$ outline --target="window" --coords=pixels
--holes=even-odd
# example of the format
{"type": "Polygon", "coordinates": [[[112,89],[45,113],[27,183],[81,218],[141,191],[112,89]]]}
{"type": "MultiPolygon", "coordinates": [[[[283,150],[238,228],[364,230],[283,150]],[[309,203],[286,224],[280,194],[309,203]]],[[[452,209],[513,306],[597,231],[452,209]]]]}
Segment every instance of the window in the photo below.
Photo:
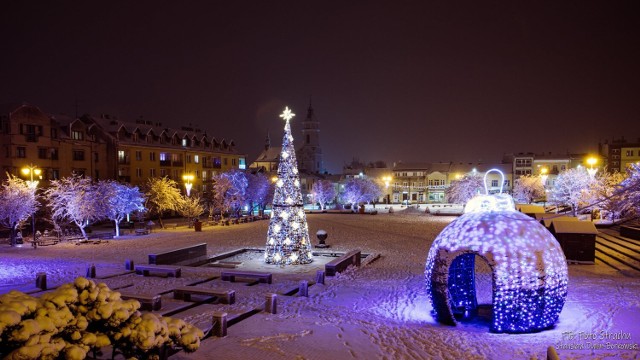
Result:
{"type": "Polygon", "coordinates": [[[194,163],[198,164],[199,162],[199,155],[194,155],[193,160],[194,158],[194,163]]]}
{"type": "Polygon", "coordinates": [[[195,170],[195,177],[196,179],[200,178],[200,174],[199,170],[195,170]]]}
{"type": "Polygon", "coordinates": [[[51,153],[51,160],[58,160],[58,148],[52,148],[50,149],[51,153]]]}
{"type": "Polygon", "coordinates": [[[27,124],[28,125],[23,125],[24,127],[24,132],[25,138],[27,142],[36,142],[37,140],[37,134],[41,134],[42,130],[42,126],[39,126],[27,124]],[[38,130],[38,133],[36,131],[38,130]]]}
{"type": "Polygon", "coordinates": [[[72,131],[71,134],[71,138],[74,140],[82,140],[84,139],[83,132],[79,131],[72,131]]]}
{"type": "Polygon", "coordinates": [[[99,154],[98,152],[94,152],[93,154],[93,158],[95,163],[99,162],[99,154]]]}
{"type": "MultiPolygon", "coordinates": [[[[239,169],[243,170],[246,169],[246,162],[245,158],[239,158],[239,169]]],[[[318,169],[320,166],[318,162],[318,164],[318,169]]]]}
{"type": "Polygon", "coordinates": [[[127,159],[125,151],[121,150],[119,150],[118,153],[118,161],[120,164],[124,164],[127,163],[127,159]]]}
{"type": "Polygon", "coordinates": [[[26,148],[24,147],[17,147],[16,156],[18,158],[26,158],[26,148]]]}
{"type": "Polygon", "coordinates": [[[221,158],[219,157],[214,157],[213,160],[213,167],[216,168],[220,169],[221,167],[221,158]]]}
{"type": "Polygon", "coordinates": [[[188,142],[187,139],[182,139],[181,143],[183,147],[186,147],[188,142]]]}
{"type": "Polygon", "coordinates": [[[236,159],[234,158],[232,158],[232,166],[235,166],[236,164],[236,159]]]}
{"type": "Polygon", "coordinates": [[[72,157],[74,161],[84,161],[84,150],[73,150],[72,157]]]}
{"type": "Polygon", "coordinates": [[[52,169],[51,172],[51,176],[53,180],[59,180],[60,176],[60,174],[59,169],[52,169]]]}
{"type": "Polygon", "coordinates": [[[629,156],[630,157],[634,156],[634,151],[632,150],[627,150],[626,152],[626,156],[629,156]]]}
{"type": "Polygon", "coordinates": [[[38,158],[41,159],[47,159],[47,155],[48,149],[46,148],[38,148],[38,158]]]}
{"type": "Polygon", "coordinates": [[[223,163],[225,166],[228,165],[228,158],[223,158],[223,163]]]}
{"type": "Polygon", "coordinates": [[[207,172],[208,171],[204,170],[202,172],[202,179],[205,180],[207,179],[207,172]]]}
{"type": "Polygon", "coordinates": [[[507,188],[510,186],[510,180],[504,180],[504,187],[507,188]]]}
{"type": "Polygon", "coordinates": [[[162,168],[161,170],[160,168],[160,177],[164,177],[168,175],[167,173],[167,169],[162,168]]]}
{"type": "Polygon", "coordinates": [[[51,131],[51,138],[53,139],[57,139],[58,135],[57,130],[56,128],[52,128],[51,131]]]}
{"type": "Polygon", "coordinates": [[[149,173],[150,177],[154,177],[156,176],[156,172],[154,168],[151,168],[149,171],[149,173]]]}
{"type": "Polygon", "coordinates": [[[192,157],[190,154],[186,154],[186,161],[187,163],[191,163],[192,157]]]}
{"type": "Polygon", "coordinates": [[[177,169],[174,169],[173,172],[173,178],[175,179],[179,179],[179,174],[177,169]]]}
{"type": "Polygon", "coordinates": [[[135,157],[137,161],[141,161],[142,157],[142,151],[135,151],[135,157]]]}
{"type": "Polygon", "coordinates": [[[165,161],[169,160],[169,154],[167,153],[160,153],[160,158],[159,156],[160,161],[165,161]]]}
{"type": "Polygon", "coordinates": [[[132,141],[137,142],[138,140],[138,134],[134,132],[132,135],[132,141]]]}
{"type": "Polygon", "coordinates": [[[492,180],[491,183],[491,187],[498,187],[498,180],[492,180]]]}
{"type": "Polygon", "coordinates": [[[141,178],[142,176],[142,169],[140,168],[136,168],[136,176],[137,178],[141,178]]]}
{"type": "Polygon", "coordinates": [[[151,152],[150,151],[149,156],[150,161],[155,161],[155,152],[151,152]]]}

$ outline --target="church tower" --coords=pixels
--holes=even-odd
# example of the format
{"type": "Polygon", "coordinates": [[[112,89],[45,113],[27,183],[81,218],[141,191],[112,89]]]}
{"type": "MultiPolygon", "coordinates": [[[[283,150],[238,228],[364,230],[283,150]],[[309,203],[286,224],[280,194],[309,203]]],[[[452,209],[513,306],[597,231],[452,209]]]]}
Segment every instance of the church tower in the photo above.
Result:
{"type": "Polygon", "coordinates": [[[322,152],[320,144],[319,135],[320,131],[319,126],[319,122],[315,116],[314,111],[310,102],[306,118],[301,122],[302,126],[302,141],[303,145],[299,150],[299,154],[300,170],[310,173],[322,173],[324,170],[322,159],[322,152]]]}

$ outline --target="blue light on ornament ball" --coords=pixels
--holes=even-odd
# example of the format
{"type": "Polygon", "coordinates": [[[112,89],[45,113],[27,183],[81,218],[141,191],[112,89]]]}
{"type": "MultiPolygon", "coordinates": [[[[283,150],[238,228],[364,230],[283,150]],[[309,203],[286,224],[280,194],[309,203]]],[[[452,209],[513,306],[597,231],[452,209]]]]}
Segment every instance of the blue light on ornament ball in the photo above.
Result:
{"type": "Polygon", "coordinates": [[[474,267],[476,255],[483,258],[492,270],[493,290],[492,302],[493,316],[490,331],[501,333],[525,333],[539,331],[552,327],[557,321],[567,296],[568,274],[565,256],[558,242],[546,228],[532,218],[515,211],[512,199],[507,195],[499,194],[494,196],[478,195],[468,203],[464,214],[446,227],[434,241],[428,255],[425,274],[428,293],[433,306],[435,319],[440,323],[456,325],[454,314],[472,315],[477,309],[474,267]]]}

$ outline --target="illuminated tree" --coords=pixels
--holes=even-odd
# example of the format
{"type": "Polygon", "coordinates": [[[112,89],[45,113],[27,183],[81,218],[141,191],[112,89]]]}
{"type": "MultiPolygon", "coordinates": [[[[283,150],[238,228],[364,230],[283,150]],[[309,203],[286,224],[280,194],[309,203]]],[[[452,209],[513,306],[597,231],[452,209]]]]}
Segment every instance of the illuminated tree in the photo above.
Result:
{"type": "Polygon", "coordinates": [[[292,135],[289,121],[294,115],[287,106],[281,117],[286,121],[284,135],[272,208],[271,218],[268,230],[265,254],[265,262],[271,264],[306,264],[312,262],[312,256],[305,213],[303,207],[303,200],[300,188],[300,182],[292,135]]]}
{"type": "Polygon", "coordinates": [[[575,169],[569,169],[560,173],[556,179],[553,187],[550,192],[549,202],[557,206],[566,205],[570,206],[574,216],[576,215],[578,210],[581,205],[588,205],[588,194],[591,186],[594,180],[584,168],[577,168],[575,169]]]}
{"type": "Polygon", "coordinates": [[[314,183],[312,188],[312,192],[314,201],[319,203],[322,210],[326,210],[326,204],[334,200],[336,196],[336,192],[332,182],[325,180],[319,180],[314,183]]]}
{"type": "Polygon", "coordinates": [[[137,187],[133,187],[126,184],[122,184],[111,180],[101,180],[96,185],[96,190],[99,194],[98,199],[100,199],[103,207],[101,211],[105,217],[114,222],[115,227],[116,237],[119,237],[119,223],[129,214],[136,211],[144,211],[144,197],[137,187]]]}
{"type": "Polygon", "coordinates": [[[151,178],[147,181],[145,194],[147,197],[146,207],[158,214],[158,217],[161,227],[164,227],[161,216],[166,211],[177,211],[180,207],[183,200],[180,190],[177,183],[167,177],[161,178],[151,178]]]}
{"type": "Polygon", "coordinates": [[[191,197],[185,196],[182,201],[177,211],[183,216],[190,220],[189,225],[190,227],[193,220],[196,219],[205,212],[205,208],[202,203],[201,198],[197,196],[193,196],[191,197]]]}
{"type": "Polygon", "coordinates": [[[267,204],[273,200],[273,185],[267,176],[261,173],[256,174],[247,174],[248,185],[246,191],[246,198],[248,205],[252,209],[256,206],[260,212],[264,211],[267,204]]]}
{"type": "Polygon", "coordinates": [[[640,215],[640,164],[631,164],[627,171],[627,177],[616,186],[615,193],[611,200],[611,206],[619,212],[629,216],[636,216],[640,215]]]}
{"type": "Polygon", "coordinates": [[[104,202],[105,200],[92,183],[91,178],[78,176],[80,175],[74,175],[57,180],[52,181],[49,188],[44,192],[47,199],[54,219],[72,221],[80,230],[85,240],[87,237],[85,229],[91,222],[105,218],[105,209],[104,202]]]}
{"type": "Polygon", "coordinates": [[[529,204],[533,202],[534,200],[542,198],[546,196],[544,185],[540,176],[525,175],[520,177],[515,181],[513,191],[513,197],[518,201],[524,202],[529,204]]]}
{"type": "Polygon", "coordinates": [[[367,203],[378,199],[382,192],[379,186],[373,181],[369,179],[356,178],[352,178],[345,183],[341,196],[342,202],[345,204],[350,204],[352,209],[355,211],[359,203],[367,203]]]}
{"type": "Polygon", "coordinates": [[[219,210],[223,216],[227,213],[233,213],[238,217],[245,200],[247,185],[247,178],[243,172],[236,170],[232,170],[219,175],[214,178],[213,193],[211,204],[215,209],[219,210]]]}
{"type": "Polygon", "coordinates": [[[480,175],[473,173],[469,173],[460,179],[451,181],[450,186],[444,192],[448,203],[464,204],[480,192],[479,191],[484,187],[483,179],[480,175]]]}
{"type": "Polygon", "coordinates": [[[24,221],[36,211],[39,206],[35,193],[35,189],[28,186],[26,182],[14,176],[7,174],[8,179],[3,183],[0,189],[0,223],[9,228],[10,228],[10,242],[12,247],[16,242],[16,230],[20,223],[24,221]]]}

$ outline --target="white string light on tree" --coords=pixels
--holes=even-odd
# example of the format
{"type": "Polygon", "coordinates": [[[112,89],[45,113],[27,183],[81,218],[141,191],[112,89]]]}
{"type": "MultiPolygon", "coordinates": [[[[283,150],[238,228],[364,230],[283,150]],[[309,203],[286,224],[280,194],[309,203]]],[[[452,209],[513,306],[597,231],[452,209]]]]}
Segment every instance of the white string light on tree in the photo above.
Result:
{"type": "Polygon", "coordinates": [[[303,200],[300,188],[299,175],[291,131],[290,120],[295,116],[287,106],[280,116],[285,122],[283,142],[278,169],[278,173],[272,207],[271,217],[267,237],[267,241],[265,253],[265,262],[269,264],[287,265],[294,264],[307,264],[313,261],[308,232],[308,227],[303,207],[303,200]]]}

